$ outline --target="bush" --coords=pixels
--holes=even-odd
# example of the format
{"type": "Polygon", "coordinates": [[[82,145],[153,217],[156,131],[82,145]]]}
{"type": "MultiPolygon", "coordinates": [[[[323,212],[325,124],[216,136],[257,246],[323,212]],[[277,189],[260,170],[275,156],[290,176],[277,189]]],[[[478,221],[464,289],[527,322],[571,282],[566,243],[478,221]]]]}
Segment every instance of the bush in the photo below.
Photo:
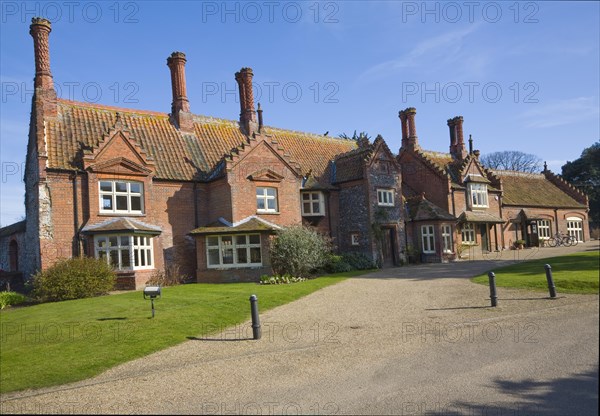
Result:
{"type": "Polygon", "coordinates": [[[363,270],[374,269],[378,268],[377,263],[371,258],[367,255],[363,253],[359,252],[350,252],[342,254],[343,261],[350,265],[354,270],[363,270]]]}
{"type": "Polygon", "coordinates": [[[0,309],[3,309],[8,306],[24,303],[28,299],[23,295],[15,292],[9,291],[0,292],[0,309]]]}
{"type": "Polygon", "coordinates": [[[300,277],[307,277],[319,268],[323,267],[331,250],[330,242],[327,238],[322,236],[313,229],[299,225],[295,225],[279,231],[271,243],[270,251],[272,266],[275,273],[281,275],[288,274],[300,277]]]}
{"type": "Polygon", "coordinates": [[[106,294],[113,289],[116,279],[115,273],[105,260],[85,257],[61,260],[46,270],[38,272],[33,278],[33,296],[42,301],[57,301],[92,297],[106,294]]]}
{"type": "Polygon", "coordinates": [[[327,273],[340,273],[355,270],[355,268],[345,261],[343,257],[339,255],[329,255],[324,268],[327,273]]]}
{"type": "Polygon", "coordinates": [[[172,286],[182,284],[190,279],[186,276],[181,274],[179,265],[175,264],[170,264],[163,270],[158,269],[154,271],[152,275],[146,284],[149,285],[155,285],[163,287],[168,286],[172,286]]]}
{"type": "Polygon", "coordinates": [[[260,278],[260,284],[289,284],[304,281],[307,279],[300,277],[294,277],[288,274],[282,276],[280,275],[272,275],[274,276],[262,275],[260,278]]]}

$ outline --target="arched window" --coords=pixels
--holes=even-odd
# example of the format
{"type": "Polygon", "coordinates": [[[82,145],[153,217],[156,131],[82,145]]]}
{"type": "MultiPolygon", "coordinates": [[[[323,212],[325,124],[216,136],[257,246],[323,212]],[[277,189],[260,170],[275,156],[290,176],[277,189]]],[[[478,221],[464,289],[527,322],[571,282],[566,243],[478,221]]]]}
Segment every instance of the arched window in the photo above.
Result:
{"type": "Polygon", "coordinates": [[[9,263],[10,271],[17,271],[19,270],[18,259],[18,244],[16,240],[12,240],[9,245],[9,263]]]}

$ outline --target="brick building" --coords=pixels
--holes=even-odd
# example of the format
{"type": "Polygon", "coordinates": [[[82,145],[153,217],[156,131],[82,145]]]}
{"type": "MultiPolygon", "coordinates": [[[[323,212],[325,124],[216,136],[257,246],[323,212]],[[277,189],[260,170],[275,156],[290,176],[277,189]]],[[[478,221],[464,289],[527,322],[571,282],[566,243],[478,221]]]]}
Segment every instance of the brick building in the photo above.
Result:
{"type": "Polygon", "coordinates": [[[588,207],[589,203],[586,195],[544,167],[544,171],[538,175],[512,171],[492,171],[485,168],[479,161],[480,150],[473,150],[473,140],[469,138],[469,150],[465,145],[463,129],[463,117],[459,116],[448,120],[450,145],[448,153],[435,152],[422,149],[417,138],[414,107],[399,112],[402,129],[402,144],[398,157],[398,162],[402,168],[403,192],[407,202],[408,214],[407,235],[413,250],[421,254],[421,261],[447,261],[456,258],[458,245],[478,248],[485,252],[512,248],[516,240],[525,240],[526,246],[539,246],[557,232],[569,234],[581,241],[589,240],[588,207]]]}
{"type": "Polygon", "coordinates": [[[479,152],[465,147],[462,116],[450,119],[450,153],[422,151],[417,138],[414,107],[400,112],[402,145],[398,156],[391,152],[381,135],[374,140],[347,140],[265,126],[261,106],[255,107],[252,87],[253,71],[245,67],[234,75],[239,88],[240,120],[232,121],[194,114],[188,99],[185,73],[186,55],[176,51],[167,59],[173,96],[170,113],[135,110],[58,99],[51,73],[49,39],[52,24],[46,19],[34,18],[29,29],[34,41],[35,80],[25,172],[26,220],[0,230],[0,269],[21,272],[26,277],[55,263],[58,259],[84,255],[103,258],[117,270],[120,288],[140,288],[156,270],[176,264],[182,273],[201,282],[251,281],[271,271],[268,246],[273,233],[285,226],[303,223],[331,237],[339,252],[362,252],[384,266],[401,265],[411,256],[430,262],[454,260],[461,243],[489,250],[507,249],[514,240],[523,238],[533,246],[556,231],[569,232],[581,240],[589,238],[586,196],[546,169],[539,175],[487,171],[478,160],[479,152]]]}

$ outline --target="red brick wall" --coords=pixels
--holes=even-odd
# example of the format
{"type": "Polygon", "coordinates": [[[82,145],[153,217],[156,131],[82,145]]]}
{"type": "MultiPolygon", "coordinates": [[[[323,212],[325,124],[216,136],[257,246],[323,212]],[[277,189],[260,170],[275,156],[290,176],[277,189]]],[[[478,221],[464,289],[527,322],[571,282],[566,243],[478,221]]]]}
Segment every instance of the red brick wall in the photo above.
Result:
{"type": "Polygon", "coordinates": [[[418,193],[424,192],[427,199],[436,205],[450,212],[451,208],[448,201],[449,184],[447,179],[442,176],[409,152],[405,152],[400,155],[399,160],[402,170],[402,181],[407,184],[411,188],[418,193]]]}

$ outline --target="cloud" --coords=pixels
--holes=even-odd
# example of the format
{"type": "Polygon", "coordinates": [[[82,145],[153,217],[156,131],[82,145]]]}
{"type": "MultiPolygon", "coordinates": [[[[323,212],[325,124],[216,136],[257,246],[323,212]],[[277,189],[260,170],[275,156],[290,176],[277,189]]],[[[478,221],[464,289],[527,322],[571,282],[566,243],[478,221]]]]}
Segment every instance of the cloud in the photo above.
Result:
{"type": "Polygon", "coordinates": [[[450,63],[461,59],[459,53],[462,48],[463,39],[477,30],[480,24],[475,23],[459,30],[452,31],[421,41],[413,48],[405,54],[394,59],[383,62],[372,66],[359,75],[359,80],[368,80],[378,78],[382,78],[397,73],[399,69],[417,67],[426,67],[428,62],[435,62],[437,66],[440,66],[440,62],[450,63]]]}
{"type": "Polygon", "coordinates": [[[571,124],[595,118],[600,118],[600,108],[596,97],[577,97],[553,102],[522,113],[519,118],[523,120],[526,127],[535,128],[547,128],[571,124]]]}

